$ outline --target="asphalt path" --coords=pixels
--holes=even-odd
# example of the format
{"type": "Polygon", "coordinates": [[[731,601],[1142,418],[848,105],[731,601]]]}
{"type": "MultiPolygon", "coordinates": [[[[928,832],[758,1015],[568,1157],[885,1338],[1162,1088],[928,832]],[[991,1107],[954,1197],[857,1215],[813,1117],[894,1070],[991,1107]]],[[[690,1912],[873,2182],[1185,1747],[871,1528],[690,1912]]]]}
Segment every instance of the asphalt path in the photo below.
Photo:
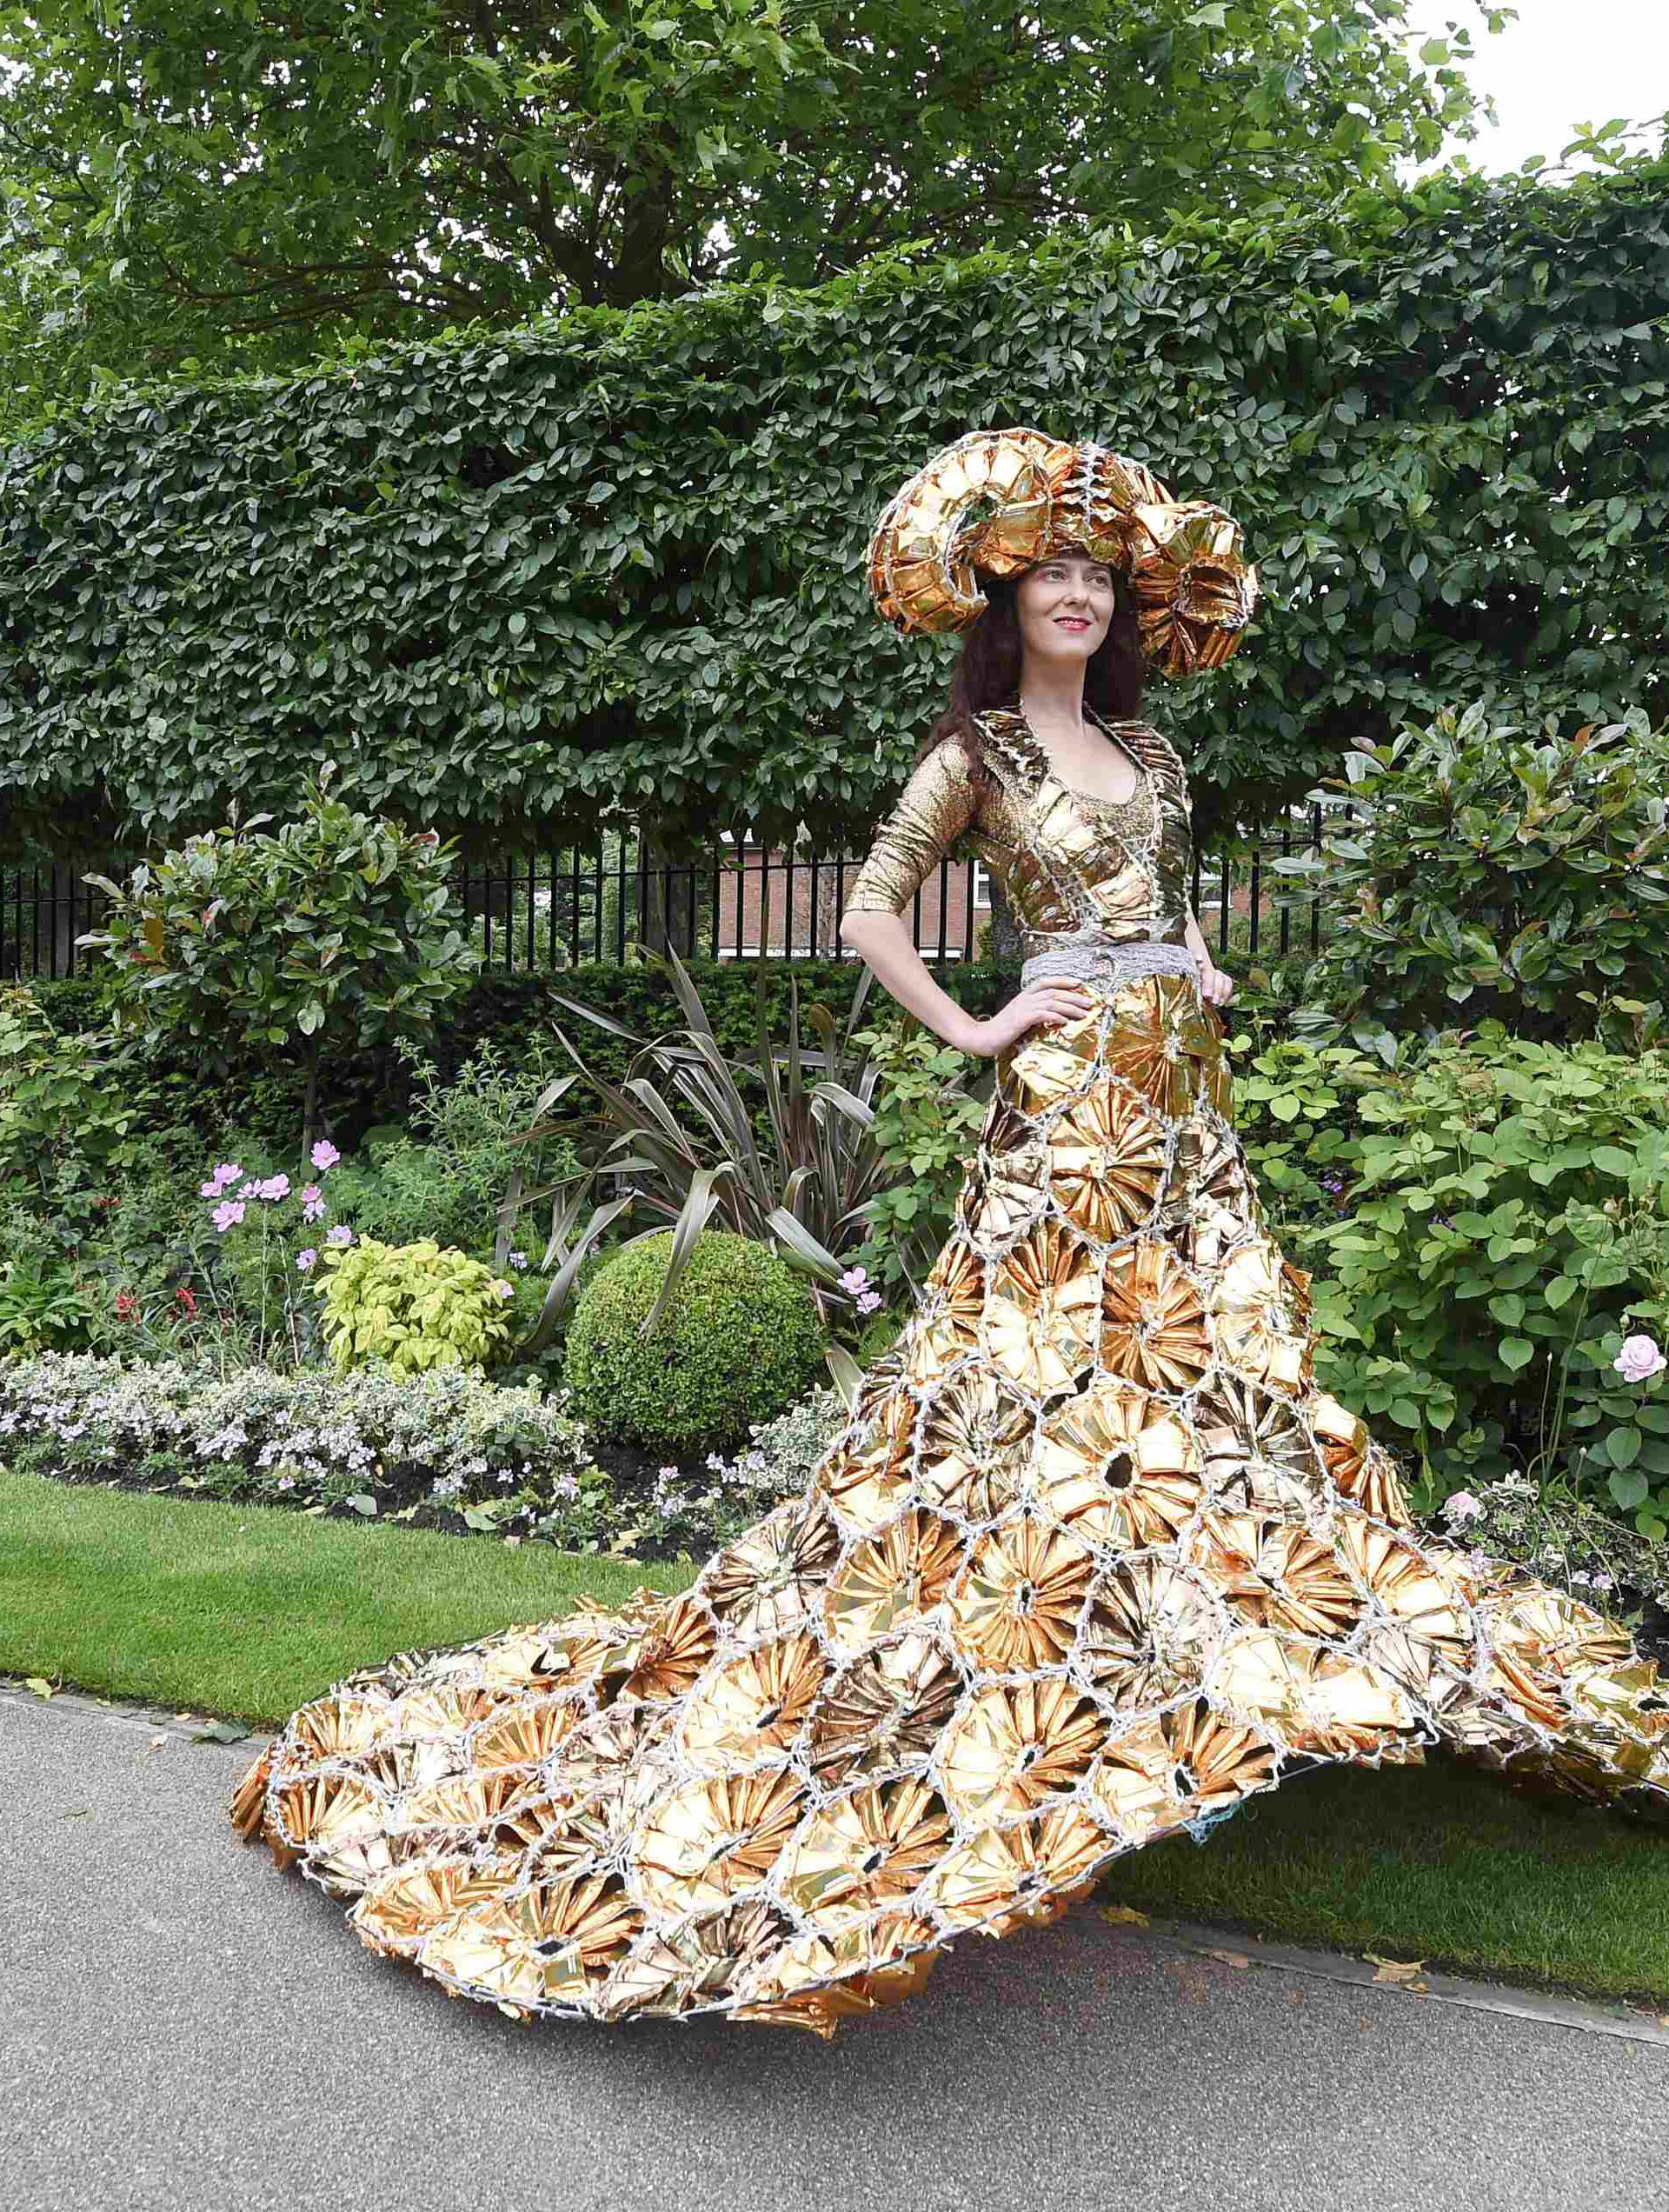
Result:
{"type": "Polygon", "coordinates": [[[997,1942],[965,1938],[906,2006],[844,2025],[837,2039],[721,2022],[517,2026],[361,1949],[333,1902],[231,1837],[223,1802],[252,1746],[192,1743],[185,1732],[72,1703],[0,1697],[0,2202],[10,2212],[1635,2212],[1669,2202],[1669,2045],[1550,2021],[1352,1985],[1289,1953],[1283,1971],[1217,1959],[1080,1909],[1054,1928],[997,1942]]]}

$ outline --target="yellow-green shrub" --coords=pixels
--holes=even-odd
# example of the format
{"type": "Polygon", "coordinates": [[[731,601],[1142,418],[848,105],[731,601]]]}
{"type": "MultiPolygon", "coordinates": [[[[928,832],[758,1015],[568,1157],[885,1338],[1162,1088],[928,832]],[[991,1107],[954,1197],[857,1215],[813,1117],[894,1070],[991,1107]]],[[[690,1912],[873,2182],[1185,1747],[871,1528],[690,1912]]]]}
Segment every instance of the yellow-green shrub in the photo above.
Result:
{"type": "Polygon", "coordinates": [[[398,1372],[415,1373],[450,1365],[483,1369],[509,1349],[505,1287],[489,1267],[457,1250],[443,1249],[431,1239],[394,1247],[368,1238],[349,1248],[323,1253],[327,1274],[318,1286],[324,1309],[322,1324],[334,1363],[340,1372],[379,1359],[398,1372]]]}

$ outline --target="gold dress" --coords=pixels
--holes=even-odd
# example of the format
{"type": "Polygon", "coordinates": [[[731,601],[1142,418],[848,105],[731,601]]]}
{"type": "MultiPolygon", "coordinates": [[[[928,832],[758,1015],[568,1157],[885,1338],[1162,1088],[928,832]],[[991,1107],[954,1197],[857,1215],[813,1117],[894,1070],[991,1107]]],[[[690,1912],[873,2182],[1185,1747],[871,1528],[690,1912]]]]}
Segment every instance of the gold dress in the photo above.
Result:
{"type": "MultiPolygon", "coordinates": [[[[1273,1239],[1230,1115],[1220,1020],[1186,972],[1091,982],[1092,1012],[1007,1051],[953,1230],[902,1336],[868,1376],[853,1420],[805,1489],[708,1561],[688,1592],[508,1629],[465,1649],[403,1656],[348,1678],[296,1712],[237,1789],[234,1821],[338,1897],[363,1942],[515,2016],[566,2013],[608,2022],[711,2013],[816,2030],[918,1991],[945,1945],[963,1933],[1008,1936],[1055,1918],[1122,1852],[1226,1817],[1250,1796],[1324,1762],[1414,1762],[1441,1742],[1519,1778],[1656,1812],[1669,1803],[1669,1715],[1655,1672],[1617,1624],[1516,1570],[1488,1569],[1412,1527],[1390,1453],[1313,1379],[1307,1282],[1273,1239]]],[[[1062,785],[1018,711],[983,716],[987,776],[950,741],[919,769],[861,875],[853,905],[900,912],[959,835],[1001,876],[1031,953],[1183,942],[1190,838],[1186,777],[1168,742],[1140,723],[1110,726],[1142,771],[1135,799],[1114,808],[1062,785]]]]}

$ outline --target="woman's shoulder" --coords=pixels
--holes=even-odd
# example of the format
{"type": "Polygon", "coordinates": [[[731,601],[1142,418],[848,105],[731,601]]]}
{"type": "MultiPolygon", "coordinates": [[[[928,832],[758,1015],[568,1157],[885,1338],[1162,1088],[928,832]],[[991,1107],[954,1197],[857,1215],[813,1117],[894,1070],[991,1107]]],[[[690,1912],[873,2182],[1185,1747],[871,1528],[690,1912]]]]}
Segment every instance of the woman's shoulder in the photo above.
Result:
{"type": "Polygon", "coordinates": [[[1165,771],[1186,785],[1187,771],[1186,763],[1168,736],[1148,719],[1139,717],[1107,721],[1106,727],[1146,768],[1165,771]]]}

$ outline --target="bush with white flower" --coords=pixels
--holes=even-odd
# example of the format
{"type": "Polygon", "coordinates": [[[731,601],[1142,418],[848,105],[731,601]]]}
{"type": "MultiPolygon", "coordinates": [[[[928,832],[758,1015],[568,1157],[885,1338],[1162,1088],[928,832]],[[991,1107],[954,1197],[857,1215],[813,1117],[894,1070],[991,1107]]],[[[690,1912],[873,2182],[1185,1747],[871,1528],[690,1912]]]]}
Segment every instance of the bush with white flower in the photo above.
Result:
{"type": "Polygon", "coordinates": [[[131,1364],[86,1355],[50,1355],[0,1366],[0,1455],[8,1463],[70,1481],[103,1481],[401,1519],[435,1520],[431,1502],[483,1531],[583,1536],[608,1525],[608,1483],[593,1462],[588,1436],[562,1395],[497,1387],[459,1367],[408,1376],[370,1367],[337,1376],[321,1370],[292,1374],[252,1365],[223,1376],[202,1363],[176,1360],[131,1364]],[[554,1514],[559,1523],[542,1532],[536,1526],[554,1514]]]}
{"type": "Polygon", "coordinates": [[[1439,1529],[1450,1542],[1467,1551],[1477,1567],[1505,1560],[1637,1629],[1646,1616],[1646,1601],[1669,1608],[1669,1544],[1646,1536],[1566,1488],[1542,1487],[1526,1476],[1511,1476],[1449,1494],[1438,1510],[1439,1529]]]}

